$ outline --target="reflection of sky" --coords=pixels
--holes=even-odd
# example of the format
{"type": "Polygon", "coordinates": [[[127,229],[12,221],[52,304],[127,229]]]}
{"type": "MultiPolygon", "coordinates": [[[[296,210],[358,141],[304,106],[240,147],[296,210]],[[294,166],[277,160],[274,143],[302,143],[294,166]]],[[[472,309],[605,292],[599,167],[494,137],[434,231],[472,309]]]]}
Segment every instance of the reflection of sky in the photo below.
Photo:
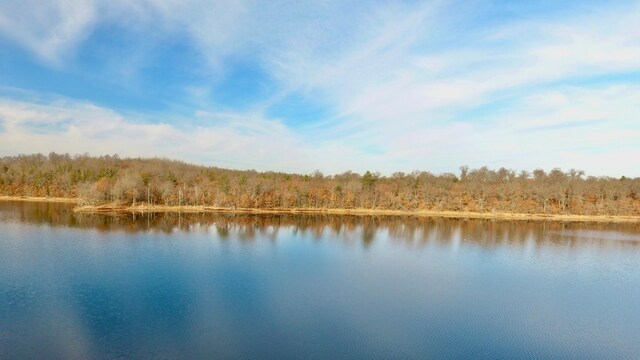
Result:
{"type": "Polygon", "coordinates": [[[376,229],[369,243],[361,241],[367,230],[359,226],[342,228],[338,236],[332,229],[310,232],[288,226],[257,231],[252,241],[237,227],[229,227],[228,238],[223,240],[215,226],[188,232],[113,232],[22,224],[13,221],[1,224],[3,236],[0,240],[0,346],[17,358],[45,352],[54,358],[119,356],[283,358],[288,357],[326,358],[329,353],[338,358],[439,357],[527,357],[640,356],[640,347],[635,340],[640,327],[640,316],[634,303],[640,298],[640,266],[637,261],[638,249],[562,246],[553,242],[543,243],[531,251],[523,244],[498,243],[490,247],[462,238],[460,230],[431,232],[421,247],[399,240],[388,230],[376,229]],[[443,232],[452,236],[447,242],[442,239],[443,232]]]}

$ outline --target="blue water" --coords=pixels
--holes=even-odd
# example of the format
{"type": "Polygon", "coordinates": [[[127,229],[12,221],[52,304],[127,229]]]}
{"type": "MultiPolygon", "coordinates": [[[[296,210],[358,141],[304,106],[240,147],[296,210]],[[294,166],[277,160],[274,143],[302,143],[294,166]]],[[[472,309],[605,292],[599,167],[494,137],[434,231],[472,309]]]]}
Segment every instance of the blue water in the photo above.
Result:
{"type": "Polygon", "coordinates": [[[154,215],[75,215],[67,205],[0,202],[0,358],[95,359],[123,358],[340,359],[404,358],[579,359],[639,359],[640,353],[640,225],[603,225],[398,218],[304,216],[154,215]]]}

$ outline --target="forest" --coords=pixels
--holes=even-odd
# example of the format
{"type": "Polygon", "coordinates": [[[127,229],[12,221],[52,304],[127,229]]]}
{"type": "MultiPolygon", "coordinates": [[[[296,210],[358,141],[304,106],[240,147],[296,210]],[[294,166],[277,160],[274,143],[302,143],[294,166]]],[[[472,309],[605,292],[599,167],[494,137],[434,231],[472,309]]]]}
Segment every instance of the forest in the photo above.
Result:
{"type": "Polygon", "coordinates": [[[112,204],[182,206],[193,205],[235,209],[355,209],[455,211],[537,214],[616,215],[640,216],[640,178],[590,177],[580,170],[538,169],[531,171],[519,171],[503,168],[498,169],[461,167],[458,173],[434,174],[426,171],[398,172],[386,176],[370,171],[360,174],[349,171],[334,175],[325,175],[318,171],[308,174],[297,174],[224,169],[215,167],[194,165],[179,161],[157,158],[121,158],[117,155],[96,156],[49,153],[0,157],[0,196],[77,198],[79,205],[112,204]]]}

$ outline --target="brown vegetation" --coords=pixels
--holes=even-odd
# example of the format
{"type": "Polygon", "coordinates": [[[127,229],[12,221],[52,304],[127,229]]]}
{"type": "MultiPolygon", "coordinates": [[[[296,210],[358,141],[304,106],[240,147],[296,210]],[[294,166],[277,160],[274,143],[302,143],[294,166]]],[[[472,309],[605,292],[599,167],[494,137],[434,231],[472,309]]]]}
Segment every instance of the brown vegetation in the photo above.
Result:
{"type": "Polygon", "coordinates": [[[409,212],[448,212],[561,215],[610,216],[640,216],[640,179],[585,176],[583,171],[554,169],[548,172],[541,170],[516,172],[508,169],[491,170],[485,167],[473,170],[463,166],[459,174],[432,174],[428,172],[395,173],[389,177],[367,171],[364,175],[348,172],[328,177],[317,171],[309,175],[231,170],[193,165],[164,159],[122,159],[117,156],[92,157],[85,155],[74,156],[51,153],[50,155],[24,155],[0,158],[0,195],[8,196],[78,198],[79,205],[94,206],[109,204],[128,208],[137,206],[210,208],[215,209],[297,210],[331,210],[409,212]]]}

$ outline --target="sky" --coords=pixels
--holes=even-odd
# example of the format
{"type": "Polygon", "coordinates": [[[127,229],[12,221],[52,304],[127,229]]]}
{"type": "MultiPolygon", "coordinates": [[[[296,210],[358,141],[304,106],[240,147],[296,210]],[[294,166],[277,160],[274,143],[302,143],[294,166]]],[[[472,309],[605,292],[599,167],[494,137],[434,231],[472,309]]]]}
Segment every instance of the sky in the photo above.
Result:
{"type": "Polygon", "coordinates": [[[0,5],[0,156],[40,152],[118,154],[122,157],[164,157],[219,167],[309,173],[317,169],[327,174],[370,170],[388,174],[397,171],[458,172],[459,166],[523,169],[579,168],[593,175],[640,176],[640,1],[505,1],[501,0],[431,1],[372,1],[318,0],[314,1],[176,0],[1,0],[0,5]]]}

